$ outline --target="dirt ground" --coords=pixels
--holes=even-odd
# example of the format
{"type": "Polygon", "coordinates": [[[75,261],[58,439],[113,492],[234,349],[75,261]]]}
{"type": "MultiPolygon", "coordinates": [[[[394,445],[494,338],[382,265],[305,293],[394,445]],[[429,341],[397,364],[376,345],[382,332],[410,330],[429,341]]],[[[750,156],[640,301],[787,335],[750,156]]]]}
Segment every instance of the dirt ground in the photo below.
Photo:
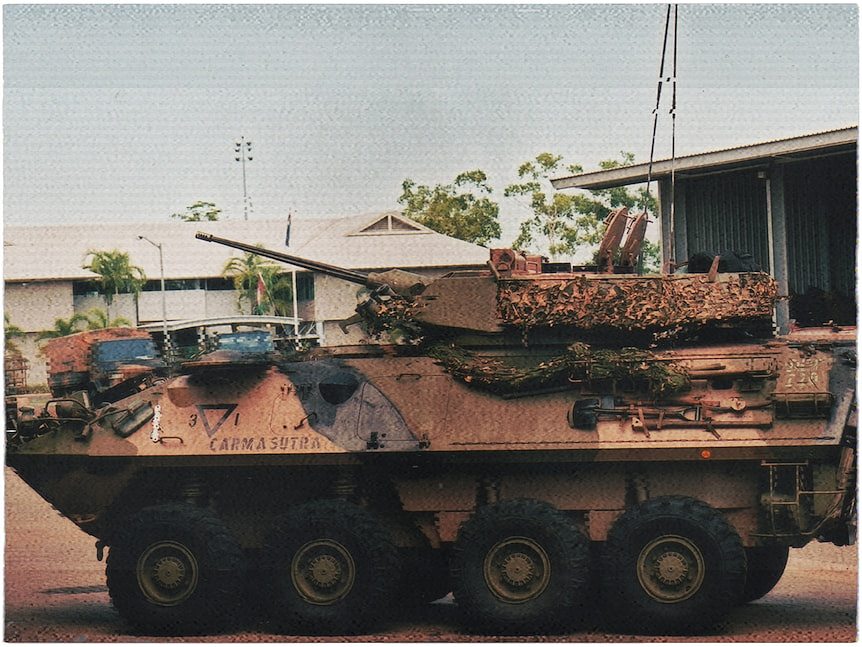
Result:
{"type": "MultiPolygon", "coordinates": [[[[5,556],[5,618],[4,639],[8,642],[192,642],[383,641],[387,642],[500,641],[501,637],[464,634],[457,623],[455,606],[447,599],[427,606],[388,624],[386,630],[378,634],[346,637],[294,637],[274,633],[268,622],[255,614],[237,619],[230,634],[165,639],[134,634],[111,606],[104,581],[104,563],[96,562],[94,540],[59,515],[6,467],[5,474],[6,533],[5,556]]],[[[723,642],[848,642],[856,640],[857,548],[812,544],[801,550],[792,550],[788,568],[780,584],[761,601],[736,608],[717,634],[694,637],[673,637],[672,641],[723,642]]],[[[563,636],[527,636],[504,638],[534,642],[668,642],[669,638],[612,634],[589,622],[581,631],[563,636]]]]}

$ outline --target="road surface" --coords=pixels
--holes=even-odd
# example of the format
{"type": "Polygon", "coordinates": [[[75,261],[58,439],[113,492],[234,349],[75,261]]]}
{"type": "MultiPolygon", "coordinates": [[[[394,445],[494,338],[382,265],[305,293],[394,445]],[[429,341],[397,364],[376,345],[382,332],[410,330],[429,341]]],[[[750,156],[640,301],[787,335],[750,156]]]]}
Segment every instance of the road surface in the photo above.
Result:
{"type": "MultiPolygon", "coordinates": [[[[445,599],[389,623],[384,632],[368,636],[336,637],[295,637],[276,634],[266,619],[251,612],[248,617],[237,618],[229,634],[167,639],[134,634],[112,607],[104,584],[104,563],[96,562],[94,541],[61,516],[6,467],[5,479],[6,527],[5,578],[5,622],[4,637],[7,642],[124,642],[187,641],[191,642],[380,641],[394,642],[479,641],[500,640],[496,637],[466,634],[458,626],[454,605],[445,599]]],[[[718,633],[695,637],[673,637],[673,641],[832,642],[856,641],[857,556],[855,547],[836,548],[830,545],[814,544],[792,552],[788,568],[780,584],[761,601],[736,608],[718,633]]],[[[563,636],[521,636],[509,640],[596,642],[668,641],[664,638],[612,634],[593,622],[580,631],[563,636]]]]}

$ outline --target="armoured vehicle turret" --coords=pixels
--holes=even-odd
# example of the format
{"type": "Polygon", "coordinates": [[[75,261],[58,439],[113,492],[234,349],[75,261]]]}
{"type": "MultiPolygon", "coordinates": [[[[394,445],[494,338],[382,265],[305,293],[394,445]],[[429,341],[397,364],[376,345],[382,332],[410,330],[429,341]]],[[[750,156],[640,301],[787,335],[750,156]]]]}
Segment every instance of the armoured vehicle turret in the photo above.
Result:
{"type": "MultiPolygon", "coordinates": [[[[845,545],[854,539],[856,471],[855,348],[832,335],[800,341],[763,335],[776,293],[773,280],[763,273],[722,273],[717,260],[705,274],[644,276],[584,272],[506,250],[492,250],[489,268],[432,280],[400,271],[366,275],[203,234],[199,237],[343,278],[369,289],[356,313],[380,344],[316,349],[290,357],[195,359],[182,374],[101,408],[48,406],[19,418],[7,441],[7,461],[37,492],[97,541],[97,555],[107,547],[107,584],[113,603],[125,619],[147,632],[188,633],[223,624],[240,605],[243,585],[264,591],[272,618],[288,633],[358,633],[400,612],[405,604],[432,600],[451,592],[468,628],[502,633],[562,631],[596,599],[610,622],[636,632],[679,634],[708,630],[740,604],[766,595],[782,575],[789,549],[816,539],[845,545]]],[[[605,248],[605,270],[616,255],[605,248]]]]}
{"type": "MultiPolygon", "coordinates": [[[[609,263],[620,244],[602,243],[597,266],[574,268],[568,263],[549,263],[541,256],[524,254],[510,249],[491,249],[487,269],[453,272],[434,280],[398,269],[369,273],[350,270],[198,232],[197,237],[365,286],[369,290],[352,317],[341,325],[363,324],[372,335],[395,332],[399,344],[416,344],[457,339],[469,345],[567,345],[576,340],[596,340],[605,345],[650,345],[660,341],[709,334],[721,329],[736,335],[772,336],[772,314],[777,292],[773,277],[758,271],[724,272],[720,256],[703,273],[638,275],[632,273],[631,255],[636,253],[627,243],[621,254],[631,260],[618,266],[609,263]]],[[[625,218],[625,208],[611,214],[612,223],[617,214],[625,218]]]]}

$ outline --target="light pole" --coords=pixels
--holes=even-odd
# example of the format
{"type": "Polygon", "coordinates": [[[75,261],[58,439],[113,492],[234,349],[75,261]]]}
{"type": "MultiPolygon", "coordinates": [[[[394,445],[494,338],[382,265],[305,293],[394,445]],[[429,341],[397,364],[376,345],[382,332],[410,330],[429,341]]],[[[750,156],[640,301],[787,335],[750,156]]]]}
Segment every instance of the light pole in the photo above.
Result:
{"type": "Polygon", "coordinates": [[[248,215],[251,205],[247,190],[246,173],[246,161],[252,161],[252,141],[245,141],[244,136],[241,136],[240,140],[235,142],[235,161],[240,162],[242,166],[244,209],[244,220],[248,221],[248,215]]]}
{"type": "Polygon", "coordinates": [[[158,248],[160,265],[160,279],[161,293],[163,333],[163,344],[166,348],[168,344],[167,319],[166,316],[166,297],[163,258],[163,250],[162,243],[157,243],[142,235],[138,235],[138,239],[143,240],[158,248]]]}

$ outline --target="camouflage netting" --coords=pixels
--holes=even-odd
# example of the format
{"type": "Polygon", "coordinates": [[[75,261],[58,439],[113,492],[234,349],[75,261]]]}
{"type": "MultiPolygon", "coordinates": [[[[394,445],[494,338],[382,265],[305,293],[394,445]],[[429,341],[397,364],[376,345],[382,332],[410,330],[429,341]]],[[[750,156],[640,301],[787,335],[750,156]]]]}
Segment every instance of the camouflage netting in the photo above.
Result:
{"type": "MultiPolygon", "coordinates": [[[[360,312],[363,316],[362,325],[364,330],[374,339],[380,339],[383,334],[388,334],[392,343],[398,344],[415,345],[421,342],[422,336],[422,326],[413,318],[418,305],[399,296],[394,296],[376,301],[365,302],[366,312],[360,312]]],[[[356,310],[360,311],[362,306],[356,310]]]]}
{"type": "Polygon", "coordinates": [[[609,278],[579,276],[553,279],[500,280],[497,296],[498,312],[504,322],[528,329],[539,326],[574,326],[584,329],[609,327],[626,330],[656,330],[682,325],[767,318],[771,317],[777,293],[776,283],[770,275],[763,273],[740,273],[712,283],[705,274],[669,276],[632,276],[609,278]]]}
{"type": "Polygon", "coordinates": [[[588,344],[576,343],[568,347],[565,353],[530,367],[517,367],[495,358],[481,357],[452,344],[442,344],[432,347],[428,354],[435,359],[453,376],[476,387],[502,395],[566,385],[575,382],[625,381],[646,384],[650,394],[658,399],[690,389],[690,380],[685,370],[671,362],[659,359],[648,351],[630,348],[618,350],[592,350],[588,344]]]}

